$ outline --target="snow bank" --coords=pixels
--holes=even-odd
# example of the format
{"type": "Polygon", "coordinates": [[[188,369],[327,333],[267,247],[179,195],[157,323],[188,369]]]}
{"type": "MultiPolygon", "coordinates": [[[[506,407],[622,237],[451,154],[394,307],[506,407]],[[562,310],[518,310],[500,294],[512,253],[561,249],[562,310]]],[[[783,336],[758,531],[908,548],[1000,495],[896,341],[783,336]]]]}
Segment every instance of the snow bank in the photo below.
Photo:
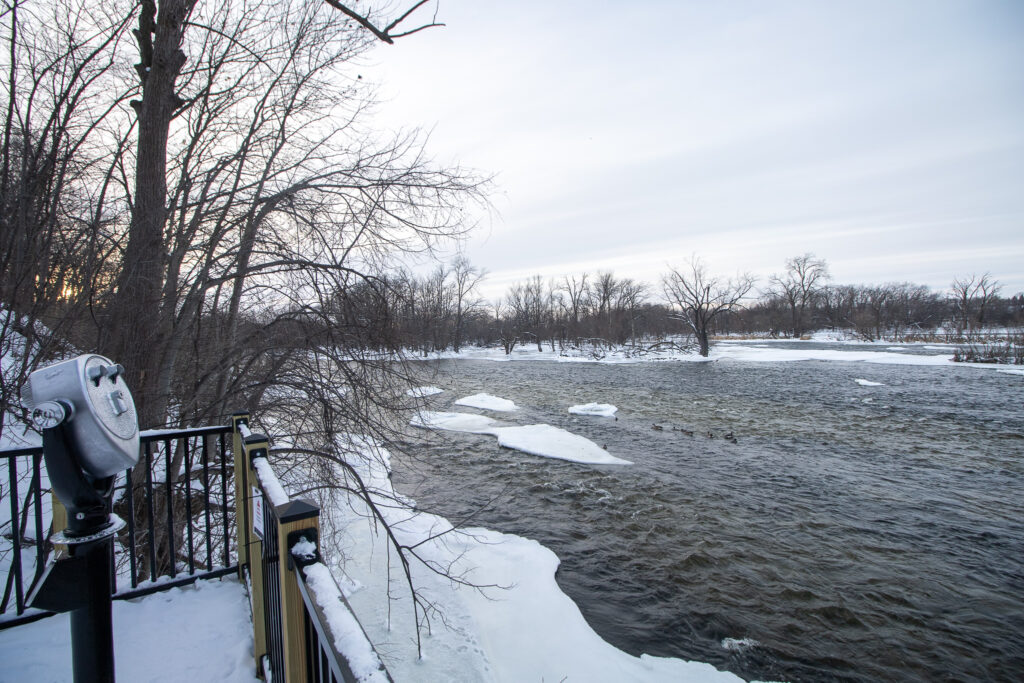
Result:
{"type": "Polygon", "coordinates": [[[396,497],[385,464],[390,457],[387,451],[364,438],[366,454],[358,458],[361,473],[401,543],[414,543],[422,562],[412,562],[411,571],[423,597],[443,614],[443,621],[435,615],[431,631],[423,633],[423,658],[417,658],[412,600],[389,576],[385,535],[367,516],[366,506],[354,498],[340,503],[331,511],[342,527],[343,546],[333,548],[322,542],[321,553],[337,553],[326,561],[343,584],[361,586],[347,598],[395,681],[585,681],[597,683],[627,681],[699,682],[740,681],[738,677],[707,664],[646,656],[634,657],[611,646],[592,630],[573,601],[561,591],[554,577],[560,560],[536,541],[481,528],[455,530],[445,518],[394,505],[396,497]],[[437,574],[436,567],[444,567],[461,580],[484,588],[450,582],[437,574]]]}
{"type": "Polygon", "coordinates": [[[519,410],[513,401],[501,398],[484,393],[479,393],[456,400],[455,405],[471,407],[500,412],[509,412],[519,410]]]}
{"type": "Polygon", "coordinates": [[[591,403],[575,405],[568,408],[568,412],[572,414],[606,417],[613,417],[617,411],[617,407],[611,404],[591,403]]]}
{"type": "Polygon", "coordinates": [[[422,387],[418,387],[407,390],[406,395],[415,398],[423,398],[441,393],[445,390],[436,387],[428,386],[424,386],[422,387]]]}
{"type": "MultiPolygon", "coordinates": [[[[181,681],[222,681],[226,683],[258,683],[253,655],[253,631],[248,602],[243,586],[235,578],[225,578],[218,581],[204,580],[188,587],[171,589],[131,601],[117,600],[113,602],[113,620],[116,678],[122,681],[143,681],[177,683],[181,681]]],[[[0,681],[71,681],[72,673],[69,614],[61,614],[28,624],[0,631],[0,681]]]]}
{"type": "Polygon", "coordinates": [[[496,436],[501,446],[525,452],[532,455],[576,462],[584,464],[605,464],[624,465],[633,463],[613,456],[589,439],[550,425],[544,424],[510,427],[499,426],[494,420],[483,416],[461,413],[421,411],[409,422],[414,427],[490,435],[496,436]]]}
{"type": "Polygon", "coordinates": [[[627,465],[631,462],[613,456],[593,442],[586,438],[547,424],[536,424],[526,426],[495,428],[489,431],[496,436],[501,446],[518,450],[534,455],[586,464],[604,464],[627,465]]]}
{"type": "Polygon", "coordinates": [[[866,379],[858,378],[853,381],[862,386],[868,387],[879,386],[884,386],[883,383],[871,381],[866,379]]]}
{"type": "Polygon", "coordinates": [[[952,354],[944,355],[931,355],[909,354],[886,351],[795,348],[791,345],[778,345],[771,348],[755,348],[733,344],[720,344],[712,347],[711,358],[717,360],[727,360],[743,362],[789,362],[815,360],[828,361],[860,362],[886,364],[944,366],[951,366],[952,354]]]}

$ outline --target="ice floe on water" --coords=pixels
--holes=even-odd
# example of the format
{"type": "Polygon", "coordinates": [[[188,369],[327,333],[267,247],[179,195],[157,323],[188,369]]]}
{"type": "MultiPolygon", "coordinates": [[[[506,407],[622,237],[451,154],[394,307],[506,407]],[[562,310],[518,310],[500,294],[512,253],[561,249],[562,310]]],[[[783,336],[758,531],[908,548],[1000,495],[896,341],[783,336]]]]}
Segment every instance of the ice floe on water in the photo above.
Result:
{"type": "Polygon", "coordinates": [[[410,388],[406,393],[409,396],[415,398],[423,398],[441,393],[445,390],[436,387],[428,386],[410,388]]]}
{"type": "Polygon", "coordinates": [[[416,427],[473,433],[482,433],[496,425],[495,420],[485,416],[466,413],[427,411],[420,411],[411,419],[411,424],[416,427]]]}
{"type": "Polygon", "coordinates": [[[536,424],[524,426],[496,428],[489,431],[496,436],[501,446],[518,450],[534,455],[588,464],[609,464],[624,465],[633,463],[613,456],[589,439],[547,424],[536,424]]]}
{"type": "Polygon", "coordinates": [[[500,412],[509,412],[517,410],[518,408],[513,401],[505,399],[484,393],[480,393],[464,397],[456,401],[455,405],[470,407],[500,412]]]}
{"type": "Polygon", "coordinates": [[[568,412],[572,414],[606,417],[613,417],[617,411],[617,407],[611,404],[591,403],[575,405],[568,408],[568,412]]]}
{"type": "Polygon", "coordinates": [[[610,455],[605,449],[588,439],[551,425],[543,424],[520,426],[500,426],[489,417],[462,413],[421,411],[410,420],[411,425],[423,428],[491,435],[496,436],[501,446],[538,456],[564,460],[585,464],[607,464],[624,465],[633,463],[610,455]]]}
{"type": "Polygon", "coordinates": [[[870,387],[877,386],[884,386],[883,383],[871,381],[866,379],[858,378],[853,380],[858,384],[862,386],[870,387]]]}

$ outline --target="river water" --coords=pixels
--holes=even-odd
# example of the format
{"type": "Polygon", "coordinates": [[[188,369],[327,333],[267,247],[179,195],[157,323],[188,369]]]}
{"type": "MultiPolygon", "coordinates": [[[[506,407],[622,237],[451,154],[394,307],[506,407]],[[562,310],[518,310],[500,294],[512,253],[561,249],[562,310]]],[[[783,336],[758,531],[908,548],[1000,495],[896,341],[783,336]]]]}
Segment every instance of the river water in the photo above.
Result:
{"type": "Polygon", "coordinates": [[[556,579],[601,637],[628,652],[706,661],[752,680],[1022,680],[1024,665],[1024,377],[975,368],[869,364],[836,361],[595,364],[453,360],[432,363],[433,383],[447,391],[428,400],[429,409],[475,411],[450,405],[458,398],[483,391],[516,401],[519,412],[492,415],[512,424],[548,423],[587,437],[633,466],[590,466],[532,456],[498,447],[492,436],[419,432],[407,447],[418,455],[397,458],[394,482],[425,508],[456,521],[492,501],[471,523],[536,539],[562,559],[556,579]],[[569,416],[567,406],[595,401],[619,406],[618,419],[569,416]],[[855,378],[883,384],[862,387],[855,378]]]}

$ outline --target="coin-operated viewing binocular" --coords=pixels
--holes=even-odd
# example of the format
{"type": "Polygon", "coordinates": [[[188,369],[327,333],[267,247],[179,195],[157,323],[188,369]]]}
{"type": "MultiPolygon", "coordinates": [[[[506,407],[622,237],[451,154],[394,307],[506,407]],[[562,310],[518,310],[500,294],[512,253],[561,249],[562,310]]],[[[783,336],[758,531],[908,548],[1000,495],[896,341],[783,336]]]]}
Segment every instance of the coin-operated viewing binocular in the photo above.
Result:
{"type": "Polygon", "coordinates": [[[67,529],[54,531],[53,543],[68,545],[68,557],[51,561],[29,599],[33,607],[57,611],[71,611],[71,622],[74,676],[77,681],[113,681],[114,674],[111,611],[112,568],[110,558],[112,538],[126,523],[112,512],[112,496],[117,474],[139,462],[139,428],[134,402],[123,378],[125,368],[100,355],[85,355],[37,370],[30,375],[25,397],[32,407],[32,421],[42,434],[46,469],[54,492],[67,511],[67,529]]]}

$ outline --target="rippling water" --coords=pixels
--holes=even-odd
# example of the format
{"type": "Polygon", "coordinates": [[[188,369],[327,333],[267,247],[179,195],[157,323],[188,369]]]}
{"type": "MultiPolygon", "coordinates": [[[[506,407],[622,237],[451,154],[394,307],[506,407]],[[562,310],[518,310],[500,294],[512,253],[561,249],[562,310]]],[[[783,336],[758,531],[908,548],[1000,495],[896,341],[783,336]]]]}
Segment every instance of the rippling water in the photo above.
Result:
{"type": "Polygon", "coordinates": [[[753,363],[730,362],[615,365],[469,361],[437,362],[435,383],[447,390],[427,403],[434,409],[448,409],[460,397],[483,390],[516,401],[521,411],[499,417],[515,424],[549,423],[582,435],[636,464],[625,467],[596,467],[540,458],[500,448],[491,437],[446,433],[411,445],[422,457],[399,459],[395,482],[426,507],[455,520],[497,496],[497,503],[474,518],[472,523],[538,539],[562,559],[557,581],[604,639],[626,651],[707,661],[747,678],[798,680],[1022,680],[1024,665],[1024,379],[988,370],[833,362],[753,363]],[[618,420],[568,415],[567,406],[594,401],[618,405],[618,420]],[[855,377],[885,384],[861,387],[855,377]]]}

